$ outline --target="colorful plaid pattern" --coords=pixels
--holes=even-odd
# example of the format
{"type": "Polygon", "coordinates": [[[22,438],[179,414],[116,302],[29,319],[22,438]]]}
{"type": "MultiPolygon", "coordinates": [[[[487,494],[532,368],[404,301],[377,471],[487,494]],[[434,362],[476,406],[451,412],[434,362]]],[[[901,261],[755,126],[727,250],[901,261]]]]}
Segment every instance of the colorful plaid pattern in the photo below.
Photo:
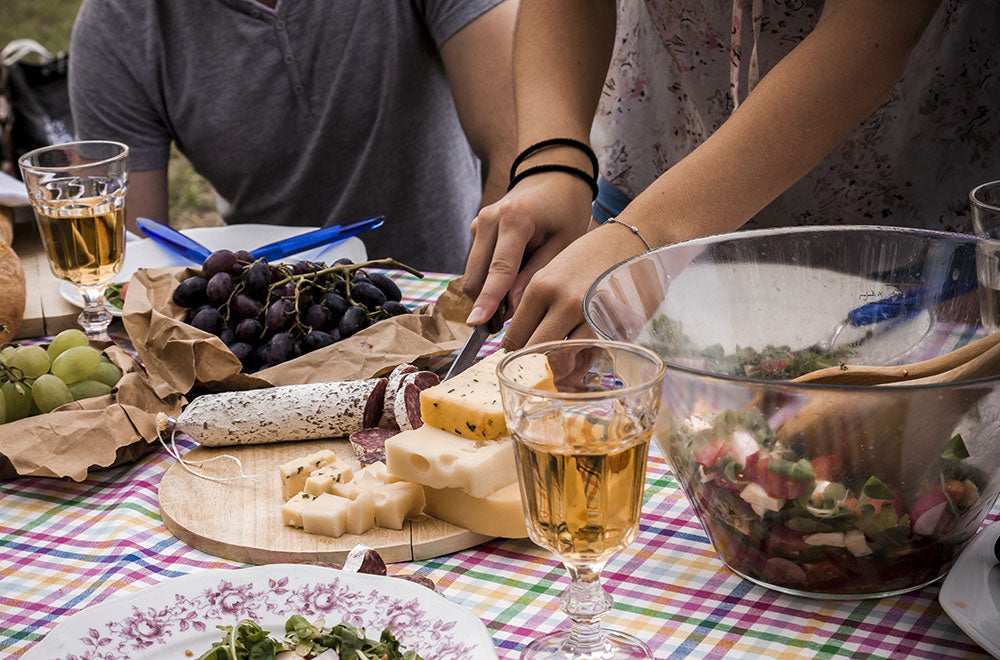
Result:
{"type": "MultiPolygon", "coordinates": [[[[898,597],[864,601],[821,601],[787,596],[763,589],[732,574],[722,565],[663,459],[653,450],[647,473],[647,487],[640,532],[633,545],[608,563],[603,581],[616,603],[605,624],[628,631],[647,642],[656,658],[755,657],[759,658],[984,657],[985,653],[946,616],[937,602],[937,585],[898,597]]],[[[82,483],[44,479],[23,479],[0,484],[0,657],[18,657],[55,626],[60,618],[121,592],[131,592],[166,579],[205,569],[242,566],[193,549],[169,534],[158,514],[157,484],[173,461],[161,450],[132,465],[101,473],[82,483]]],[[[453,555],[389,567],[391,572],[421,572],[433,579],[444,596],[478,614],[492,633],[500,658],[512,660],[532,637],[567,624],[558,600],[569,579],[560,563],[528,541],[497,540],[453,555]]],[[[421,280],[400,274],[399,281],[411,302],[433,301],[443,289],[448,277],[432,276],[421,280]]],[[[182,440],[184,450],[194,443],[182,440]]]]}

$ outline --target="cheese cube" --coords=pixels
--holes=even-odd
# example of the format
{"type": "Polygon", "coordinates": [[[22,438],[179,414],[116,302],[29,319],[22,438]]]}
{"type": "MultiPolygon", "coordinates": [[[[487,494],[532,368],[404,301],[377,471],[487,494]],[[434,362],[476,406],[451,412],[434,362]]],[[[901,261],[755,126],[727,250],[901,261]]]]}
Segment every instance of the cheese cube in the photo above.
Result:
{"type": "Polygon", "coordinates": [[[347,531],[348,519],[348,505],[350,501],[330,494],[326,493],[306,503],[302,509],[302,526],[307,533],[335,537],[341,536],[347,531]]]}
{"type": "Polygon", "coordinates": [[[354,475],[354,482],[360,492],[374,489],[387,483],[388,477],[385,464],[381,462],[376,462],[361,469],[354,475]]]}
{"type": "Polygon", "coordinates": [[[331,494],[352,500],[356,498],[361,492],[356,481],[352,480],[350,481],[330,484],[329,491],[331,494]]]}
{"type": "Polygon", "coordinates": [[[330,493],[333,484],[337,484],[350,482],[354,476],[352,468],[345,463],[339,462],[315,470],[307,477],[304,487],[304,492],[317,497],[324,493],[330,493]]]}
{"type": "Polygon", "coordinates": [[[315,499],[313,496],[303,492],[300,492],[287,501],[281,508],[282,523],[287,526],[300,528],[303,526],[302,519],[302,512],[305,505],[315,499]]]}
{"type": "Polygon", "coordinates": [[[507,438],[476,443],[425,424],[420,428],[400,433],[386,440],[387,469],[389,474],[397,478],[435,488],[460,488],[473,497],[483,498],[517,479],[512,440],[507,438]]]}
{"type": "Polygon", "coordinates": [[[306,479],[316,469],[339,462],[338,458],[335,453],[329,450],[322,450],[302,457],[291,460],[280,466],[279,471],[281,482],[282,498],[287,501],[304,489],[306,479]]]}
{"type": "MultiPolygon", "coordinates": [[[[495,439],[507,435],[498,377],[496,373],[497,365],[507,352],[497,351],[458,375],[420,393],[421,415],[425,424],[469,439],[495,439]]],[[[545,354],[528,355],[520,361],[512,380],[529,387],[554,391],[553,376],[545,354]]]]}
{"type": "Polygon", "coordinates": [[[504,487],[485,498],[473,498],[463,491],[456,489],[444,489],[424,488],[426,501],[425,512],[434,517],[486,536],[513,538],[522,538],[527,536],[527,532],[519,485],[515,482],[504,487]]]}
{"type": "Polygon", "coordinates": [[[367,491],[360,493],[356,499],[347,501],[347,525],[346,529],[348,533],[357,534],[362,534],[375,526],[375,503],[372,491],[367,491]]]}
{"type": "Polygon", "coordinates": [[[423,513],[425,503],[424,488],[417,484],[404,481],[399,481],[394,483],[382,484],[371,492],[374,498],[376,526],[393,529],[402,529],[404,521],[418,517],[423,513]]]}

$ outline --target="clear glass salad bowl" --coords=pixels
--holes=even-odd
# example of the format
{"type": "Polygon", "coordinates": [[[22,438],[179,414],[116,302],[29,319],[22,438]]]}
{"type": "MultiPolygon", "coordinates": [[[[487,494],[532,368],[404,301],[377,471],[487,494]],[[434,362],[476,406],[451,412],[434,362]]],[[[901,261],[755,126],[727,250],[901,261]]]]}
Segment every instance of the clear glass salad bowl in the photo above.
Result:
{"type": "Polygon", "coordinates": [[[902,382],[874,385],[839,385],[791,382],[793,378],[819,368],[846,365],[901,365],[939,356],[987,334],[992,324],[991,256],[995,243],[964,235],[896,228],[843,226],[777,229],[721,235],[665,247],[629,260],[605,272],[590,288],[583,304],[589,324],[604,338],[632,342],[654,349],[667,362],[660,419],[655,436],[721,559],[735,572],[759,584],[791,594],[830,598],[881,597],[919,588],[943,576],[997,499],[1000,453],[1000,375],[951,383],[902,382]]]}

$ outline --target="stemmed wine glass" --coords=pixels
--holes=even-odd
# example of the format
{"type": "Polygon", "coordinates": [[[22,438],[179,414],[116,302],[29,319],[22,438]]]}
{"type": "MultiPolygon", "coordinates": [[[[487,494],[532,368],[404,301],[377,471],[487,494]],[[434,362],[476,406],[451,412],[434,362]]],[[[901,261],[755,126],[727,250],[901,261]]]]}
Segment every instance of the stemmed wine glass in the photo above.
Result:
{"type": "Polygon", "coordinates": [[[125,144],[109,141],[81,141],[40,148],[25,154],[18,160],[52,272],[55,276],[76,285],[84,301],[84,309],[77,320],[89,338],[106,338],[111,315],[102,303],[104,286],[121,270],[124,261],[125,197],[127,186],[129,149],[125,144]]]}
{"type": "Polygon", "coordinates": [[[510,354],[497,365],[506,420],[514,441],[519,482],[529,535],[533,542],[557,555],[568,570],[572,582],[561,598],[561,608],[572,621],[571,629],[552,632],[533,641],[522,651],[521,659],[603,660],[653,658],[646,644],[629,634],[601,629],[600,618],[611,608],[612,600],[600,585],[600,573],[608,559],[634,541],[639,524],[649,443],[659,410],[664,363],[657,355],[641,347],[609,341],[575,340],[539,344],[510,354]],[[553,378],[538,378],[541,355],[546,358],[553,378]]]}

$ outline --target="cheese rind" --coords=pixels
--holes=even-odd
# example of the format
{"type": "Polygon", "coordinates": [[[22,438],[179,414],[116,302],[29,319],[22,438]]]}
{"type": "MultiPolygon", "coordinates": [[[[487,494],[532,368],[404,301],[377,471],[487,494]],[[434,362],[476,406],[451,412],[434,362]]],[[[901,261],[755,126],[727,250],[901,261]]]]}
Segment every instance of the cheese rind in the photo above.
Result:
{"type": "Polygon", "coordinates": [[[325,493],[302,506],[302,526],[307,533],[334,537],[342,536],[347,529],[348,521],[348,505],[350,501],[334,495],[325,493]]]}
{"type": "Polygon", "coordinates": [[[424,424],[421,428],[403,432],[386,441],[387,471],[394,477],[434,488],[458,488],[477,498],[485,497],[517,479],[512,440],[507,438],[476,443],[424,424]]]}
{"type": "Polygon", "coordinates": [[[280,466],[279,471],[283,499],[287,501],[304,489],[306,480],[314,470],[315,470],[341,461],[332,450],[322,450],[308,455],[291,460],[280,466]]]}
{"type": "Polygon", "coordinates": [[[392,483],[382,484],[372,491],[375,508],[375,522],[378,527],[400,530],[404,522],[422,515],[425,504],[424,488],[418,484],[404,481],[398,481],[392,483]]]}
{"type": "Polygon", "coordinates": [[[504,487],[485,498],[473,498],[463,491],[456,489],[445,489],[423,488],[426,500],[425,513],[476,533],[488,536],[511,538],[522,538],[527,536],[527,531],[520,493],[519,485],[515,482],[504,487]]]}
{"type": "MultiPolygon", "coordinates": [[[[421,415],[424,423],[445,431],[471,439],[495,439],[508,435],[501,398],[499,380],[496,372],[499,361],[507,354],[503,350],[495,352],[453,378],[420,392],[421,415]]],[[[518,360],[510,376],[513,381],[534,389],[554,390],[553,375],[546,356],[542,354],[532,354],[518,360]]]]}

